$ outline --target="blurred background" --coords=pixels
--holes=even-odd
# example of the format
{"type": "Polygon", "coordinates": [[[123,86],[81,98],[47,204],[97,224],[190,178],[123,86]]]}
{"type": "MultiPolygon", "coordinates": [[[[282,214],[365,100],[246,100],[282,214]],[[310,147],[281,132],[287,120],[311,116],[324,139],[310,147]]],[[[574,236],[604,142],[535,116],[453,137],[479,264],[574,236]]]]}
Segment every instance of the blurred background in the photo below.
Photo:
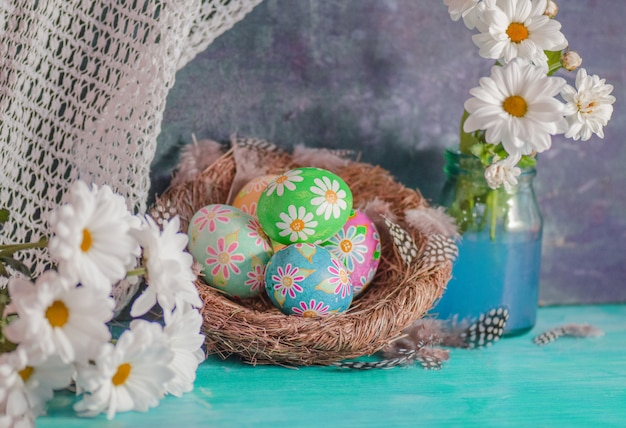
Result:
{"type": "MultiPolygon", "coordinates": [[[[351,149],[362,152],[361,160],[384,167],[407,186],[417,188],[434,204],[443,184],[443,149],[458,144],[459,121],[469,89],[478,85],[479,77],[488,76],[492,61],[480,58],[469,31],[461,21],[452,22],[442,0],[266,0],[178,73],[168,99],[153,169],[153,194],[163,192],[183,146],[195,138],[228,141],[231,134],[264,139],[286,148],[299,144],[315,147],[351,149]]],[[[595,137],[585,143],[553,137],[553,148],[539,157],[535,188],[544,219],[544,232],[540,304],[626,302],[626,148],[624,136],[626,132],[625,90],[626,60],[623,31],[626,2],[603,0],[557,0],[560,10],[557,17],[572,50],[578,51],[589,74],[597,74],[615,86],[614,113],[603,140],[595,137]]],[[[575,73],[558,73],[574,85],[575,73]]]]}

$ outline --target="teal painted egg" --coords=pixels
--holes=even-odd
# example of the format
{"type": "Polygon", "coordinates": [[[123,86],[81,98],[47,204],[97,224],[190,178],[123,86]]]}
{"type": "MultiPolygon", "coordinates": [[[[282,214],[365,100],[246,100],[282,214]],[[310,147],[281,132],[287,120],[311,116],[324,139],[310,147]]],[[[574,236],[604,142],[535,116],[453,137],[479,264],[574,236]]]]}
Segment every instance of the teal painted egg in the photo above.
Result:
{"type": "Polygon", "coordinates": [[[372,281],[379,265],[381,256],[381,242],[376,226],[368,216],[359,210],[352,212],[344,226],[334,235],[319,245],[329,250],[342,261],[350,275],[353,286],[354,297],[360,295],[372,281]]]}
{"type": "Polygon", "coordinates": [[[318,245],[306,243],[297,243],[285,247],[274,254],[266,266],[265,277],[265,289],[270,299],[279,310],[286,314],[313,318],[326,316],[330,314],[347,310],[352,301],[353,295],[351,281],[347,271],[341,261],[328,250],[318,245]]]}
{"type": "Polygon", "coordinates": [[[257,219],[231,206],[219,204],[205,206],[195,213],[189,224],[188,231],[189,242],[188,248],[194,259],[202,265],[203,280],[208,284],[234,297],[246,298],[258,295],[264,288],[264,272],[265,266],[273,253],[271,243],[261,228],[257,219]]]}
{"type": "Polygon", "coordinates": [[[283,244],[306,242],[312,243],[324,241],[334,235],[345,223],[352,209],[352,194],[346,182],[335,174],[326,170],[318,168],[305,167],[289,170],[270,182],[258,200],[257,215],[260,223],[266,233],[273,240],[283,244]]]}

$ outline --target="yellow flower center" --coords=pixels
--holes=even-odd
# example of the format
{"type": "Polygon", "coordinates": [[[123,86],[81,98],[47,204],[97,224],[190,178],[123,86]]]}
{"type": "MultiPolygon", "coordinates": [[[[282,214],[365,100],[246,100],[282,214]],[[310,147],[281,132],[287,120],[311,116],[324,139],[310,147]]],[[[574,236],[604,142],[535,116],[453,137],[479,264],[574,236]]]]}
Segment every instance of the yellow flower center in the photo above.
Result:
{"type": "Polygon", "coordinates": [[[340,242],[340,246],[341,250],[345,253],[349,253],[352,249],[353,246],[351,241],[347,239],[345,239],[340,242]]]}
{"type": "Polygon", "coordinates": [[[529,34],[528,29],[521,23],[514,22],[509,25],[506,32],[510,39],[514,43],[519,43],[528,38],[529,34]]]}
{"type": "Polygon", "coordinates": [[[230,263],[231,258],[229,253],[225,252],[221,252],[218,256],[218,262],[223,265],[226,264],[230,263]]]}
{"type": "Polygon", "coordinates": [[[347,284],[349,281],[349,277],[348,273],[344,270],[342,268],[339,273],[340,280],[342,284],[347,284]]]}
{"type": "Polygon", "coordinates": [[[80,247],[83,252],[87,252],[91,248],[93,243],[93,239],[91,234],[89,230],[85,228],[84,230],[83,228],[83,239],[80,247]]]}
{"type": "Polygon", "coordinates": [[[302,317],[309,318],[314,318],[318,317],[318,313],[313,310],[307,310],[302,313],[302,317]]]}
{"type": "Polygon", "coordinates": [[[331,190],[327,190],[325,194],[325,198],[328,204],[334,204],[337,202],[338,198],[336,192],[335,192],[331,190]]]}
{"type": "Polygon", "coordinates": [[[291,222],[290,226],[293,231],[298,232],[304,229],[305,224],[304,223],[301,219],[296,219],[291,222]]]}
{"type": "Polygon", "coordinates": [[[131,370],[131,365],[128,363],[124,363],[119,365],[115,375],[111,378],[113,385],[118,386],[124,384],[130,374],[131,370]]]}
{"type": "Polygon", "coordinates": [[[504,100],[503,105],[503,109],[511,115],[517,117],[523,117],[527,112],[527,104],[525,100],[521,96],[513,95],[504,100]]]}
{"type": "Polygon", "coordinates": [[[293,285],[293,281],[294,282],[292,277],[291,277],[286,276],[281,279],[281,283],[284,287],[289,288],[293,285]]]}
{"type": "Polygon", "coordinates": [[[276,179],[276,183],[279,184],[281,184],[288,180],[289,177],[285,175],[281,175],[276,179]]]}
{"type": "Polygon", "coordinates": [[[593,110],[596,105],[593,101],[583,106],[579,101],[577,104],[577,108],[579,112],[585,114],[589,114],[593,113],[593,110]]]}
{"type": "Polygon", "coordinates": [[[27,382],[30,377],[33,373],[34,372],[34,368],[30,366],[26,366],[26,367],[18,372],[18,373],[24,382],[27,382]]]}
{"type": "Polygon", "coordinates": [[[57,300],[53,302],[53,304],[48,307],[45,314],[48,321],[52,327],[63,327],[67,323],[69,316],[69,311],[67,307],[63,301],[57,300]]]}

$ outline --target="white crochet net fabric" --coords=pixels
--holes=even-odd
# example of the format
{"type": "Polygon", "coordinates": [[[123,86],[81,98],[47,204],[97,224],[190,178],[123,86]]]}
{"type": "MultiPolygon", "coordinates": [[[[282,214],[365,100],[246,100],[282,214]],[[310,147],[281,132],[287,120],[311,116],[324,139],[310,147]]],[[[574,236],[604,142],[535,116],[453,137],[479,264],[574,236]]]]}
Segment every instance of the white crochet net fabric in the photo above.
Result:
{"type": "MultiPolygon", "coordinates": [[[[154,156],[167,94],[174,82],[176,71],[263,0],[0,0],[0,207],[9,207],[12,217],[0,233],[0,243],[31,241],[47,234],[46,213],[55,208],[69,185],[77,178],[100,185],[107,184],[127,199],[130,209],[144,213],[150,184],[149,169],[154,156]]],[[[39,273],[45,268],[45,253],[33,251],[23,261],[39,273]]]]}

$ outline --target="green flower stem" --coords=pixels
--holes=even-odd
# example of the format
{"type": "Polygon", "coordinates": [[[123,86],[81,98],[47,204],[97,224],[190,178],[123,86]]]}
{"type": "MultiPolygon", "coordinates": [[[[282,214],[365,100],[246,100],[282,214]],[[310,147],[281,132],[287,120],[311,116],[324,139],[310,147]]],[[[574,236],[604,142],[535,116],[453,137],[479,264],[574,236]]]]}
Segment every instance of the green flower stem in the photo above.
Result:
{"type": "Polygon", "coordinates": [[[469,116],[469,112],[465,111],[464,112],[460,122],[460,126],[459,130],[460,134],[460,140],[459,149],[461,153],[469,155],[472,154],[471,149],[472,146],[479,142],[473,133],[466,133],[463,128],[466,120],[469,116]]]}
{"type": "Polygon", "coordinates": [[[132,276],[139,276],[144,275],[148,272],[147,271],[145,267],[141,267],[127,272],[127,276],[129,277],[132,276]]]}
{"type": "Polygon", "coordinates": [[[487,209],[489,213],[490,229],[490,238],[493,242],[496,237],[497,218],[498,212],[497,214],[498,200],[498,190],[489,190],[487,197],[487,209]]]}
{"type": "Polygon", "coordinates": [[[47,238],[43,238],[37,242],[26,243],[20,244],[14,244],[0,245],[0,255],[4,256],[8,256],[18,251],[39,248],[45,248],[48,242],[47,238]]]}

